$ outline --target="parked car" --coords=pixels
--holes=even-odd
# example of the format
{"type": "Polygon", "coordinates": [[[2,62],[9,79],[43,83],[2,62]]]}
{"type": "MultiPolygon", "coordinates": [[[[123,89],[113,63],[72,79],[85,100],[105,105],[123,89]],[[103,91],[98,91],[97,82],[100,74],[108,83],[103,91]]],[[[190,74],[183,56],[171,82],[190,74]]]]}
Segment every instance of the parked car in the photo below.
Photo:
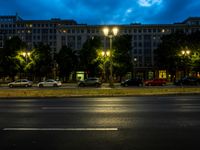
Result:
{"type": "Polygon", "coordinates": [[[80,87],[89,86],[93,86],[100,87],[102,83],[99,78],[93,77],[89,77],[91,78],[86,78],[88,79],[78,81],[78,86],[80,87]]]}
{"type": "Polygon", "coordinates": [[[121,82],[121,86],[142,86],[143,84],[143,80],[140,78],[131,78],[133,79],[128,79],[124,81],[121,82]]]}
{"type": "Polygon", "coordinates": [[[33,82],[28,80],[29,79],[20,79],[13,82],[9,83],[8,82],[8,86],[11,88],[16,87],[31,87],[33,84],[33,82]]]}
{"type": "Polygon", "coordinates": [[[41,82],[40,82],[36,85],[39,87],[59,87],[63,84],[59,81],[57,81],[53,79],[48,79],[48,80],[41,82]]]}
{"type": "Polygon", "coordinates": [[[175,82],[175,85],[200,85],[200,78],[192,77],[186,77],[182,78],[179,80],[175,82]]]}
{"type": "Polygon", "coordinates": [[[149,86],[163,86],[167,84],[165,83],[167,83],[165,79],[154,79],[150,80],[146,80],[144,81],[144,85],[149,86]]]}

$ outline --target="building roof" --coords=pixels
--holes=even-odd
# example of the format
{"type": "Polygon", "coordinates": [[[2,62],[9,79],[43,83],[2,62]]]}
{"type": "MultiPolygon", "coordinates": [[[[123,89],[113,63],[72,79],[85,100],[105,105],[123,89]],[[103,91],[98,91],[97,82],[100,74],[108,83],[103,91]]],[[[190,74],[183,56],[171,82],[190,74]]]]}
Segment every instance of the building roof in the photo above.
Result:
{"type": "Polygon", "coordinates": [[[190,24],[196,25],[200,25],[200,17],[190,17],[188,18],[181,23],[185,24],[189,24],[192,25],[190,24]]]}

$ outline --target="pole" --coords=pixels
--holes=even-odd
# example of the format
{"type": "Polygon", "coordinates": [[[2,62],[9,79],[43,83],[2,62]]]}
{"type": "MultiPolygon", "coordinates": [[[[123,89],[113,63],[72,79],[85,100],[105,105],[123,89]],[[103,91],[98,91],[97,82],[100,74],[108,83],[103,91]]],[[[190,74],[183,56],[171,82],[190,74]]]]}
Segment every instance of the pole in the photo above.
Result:
{"type": "Polygon", "coordinates": [[[110,42],[110,87],[111,87],[115,86],[113,84],[113,68],[112,64],[113,66],[112,61],[112,35],[109,36],[110,42]]]}
{"type": "Polygon", "coordinates": [[[110,31],[109,30],[107,27],[103,29],[104,35],[109,37],[110,43],[110,69],[109,67],[110,73],[110,87],[111,87],[115,86],[113,84],[113,62],[112,57],[113,53],[112,48],[112,38],[117,35],[118,29],[116,27],[114,28],[110,31]]]}
{"type": "Polygon", "coordinates": [[[106,72],[106,68],[105,64],[106,58],[105,56],[106,52],[106,36],[104,36],[104,49],[103,62],[103,78],[104,82],[107,82],[106,72]]]}

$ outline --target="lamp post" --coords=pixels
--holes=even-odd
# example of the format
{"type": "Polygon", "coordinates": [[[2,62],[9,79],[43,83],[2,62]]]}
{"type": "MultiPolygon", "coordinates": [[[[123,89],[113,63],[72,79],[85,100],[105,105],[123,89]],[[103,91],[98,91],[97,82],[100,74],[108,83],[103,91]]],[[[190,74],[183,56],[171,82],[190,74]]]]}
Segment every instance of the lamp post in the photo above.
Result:
{"type": "Polygon", "coordinates": [[[188,61],[188,58],[191,52],[190,50],[186,49],[187,50],[182,50],[181,52],[181,56],[183,56],[184,70],[184,76],[188,75],[187,74],[187,62],[185,61],[188,61]]]}
{"type": "MultiPolygon", "coordinates": [[[[26,63],[26,67],[25,68],[27,67],[28,61],[28,56],[29,58],[31,54],[32,53],[28,52],[24,51],[26,52],[22,52],[22,54],[25,59],[26,63]]],[[[26,75],[27,77],[27,71],[24,70],[26,75]]]]}
{"type": "Polygon", "coordinates": [[[53,62],[53,77],[56,81],[58,67],[58,64],[55,59],[53,62]]]}
{"type": "Polygon", "coordinates": [[[110,51],[108,51],[104,50],[104,52],[103,50],[101,54],[103,58],[103,79],[106,80],[107,80],[106,77],[106,72],[105,69],[106,71],[106,66],[105,65],[107,61],[106,62],[107,59],[105,58],[110,57],[110,51]]]}
{"type": "Polygon", "coordinates": [[[110,87],[113,87],[113,67],[112,64],[113,66],[112,57],[112,38],[117,35],[118,31],[118,28],[114,27],[115,28],[110,29],[106,27],[103,29],[103,31],[104,35],[109,38],[109,42],[110,54],[110,87]]]}
{"type": "Polygon", "coordinates": [[[133,61],[134,73],[134,78],[136,78],[136,66],[137,58],[135,57],[134,56],[133,61]]]}
{"type": "Polygon", "coordinates": [[[25,57],[26,63],[27,65],[28,62],[28,57],[29,57],[31,53],[29,52],[24,52],[21,54],[25,57]]]}

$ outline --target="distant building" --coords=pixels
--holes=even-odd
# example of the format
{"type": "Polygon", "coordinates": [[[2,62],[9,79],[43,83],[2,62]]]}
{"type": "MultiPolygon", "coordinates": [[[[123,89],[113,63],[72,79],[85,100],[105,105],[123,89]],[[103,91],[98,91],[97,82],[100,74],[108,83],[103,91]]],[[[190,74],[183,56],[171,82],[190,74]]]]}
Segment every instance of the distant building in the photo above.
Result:
{"type": "MultiPolygon", "coordinates": [[[[103,29],[104,25],[95,25],[79,24],[73,20],[62,20],[58,18],[53,18],[49,20],[24,20],[17,15],[13,16],[0,16],[0,48],[2,48],[4,44],[4,40],[13,36],[18,36],[24,41],[28,44],[29,48],[33,47],[40,42],[47,44],[53,49],[54,53],[57,53],[64,44],[76,50],[80,50],[84,42],[89,38],[96,36],[100,36],[103,42],[107,45],[108,41],[105,40],[102,29],[103,29]]],[[[146,24],[134,23],[127,25],[108,25],[108,27],[119,27],[119,35],[123,35],[127,34],[132,36],[132,47],[131,51],[133,60],[134,59],[138,61],[135,63],[137,71],[143,74],[148,74],[148,76],[151,76],[151,70],[154,64],[154,51],[162,41],[161,40],[161,36],[169,34],[177,31],[181,31],[185,33],[191,33],[196,31],[200,31],[200,17],[191,17],[180,23],[168,24],[146,24]]]]}
{"type": "Polygon", "coordinates": [[[14,16],[0,16],[0,48],[3,47],[4,43],[4,39],[10,38],[13,36],[19,36],[23,41],[27,43],[29,48],[31,48],[35,45],[41,42],[45,43],[43,44],[48,44],[53,50],[56,53],[58,49],[57,48],[58,43],[57,42],[57,28],[61,26],[72,25],[77,25],[76,21],[72,20],[62,20],[58,18],[53,18],[50,20],[24,20],[20,17],[18,15],[14,16]]]}

